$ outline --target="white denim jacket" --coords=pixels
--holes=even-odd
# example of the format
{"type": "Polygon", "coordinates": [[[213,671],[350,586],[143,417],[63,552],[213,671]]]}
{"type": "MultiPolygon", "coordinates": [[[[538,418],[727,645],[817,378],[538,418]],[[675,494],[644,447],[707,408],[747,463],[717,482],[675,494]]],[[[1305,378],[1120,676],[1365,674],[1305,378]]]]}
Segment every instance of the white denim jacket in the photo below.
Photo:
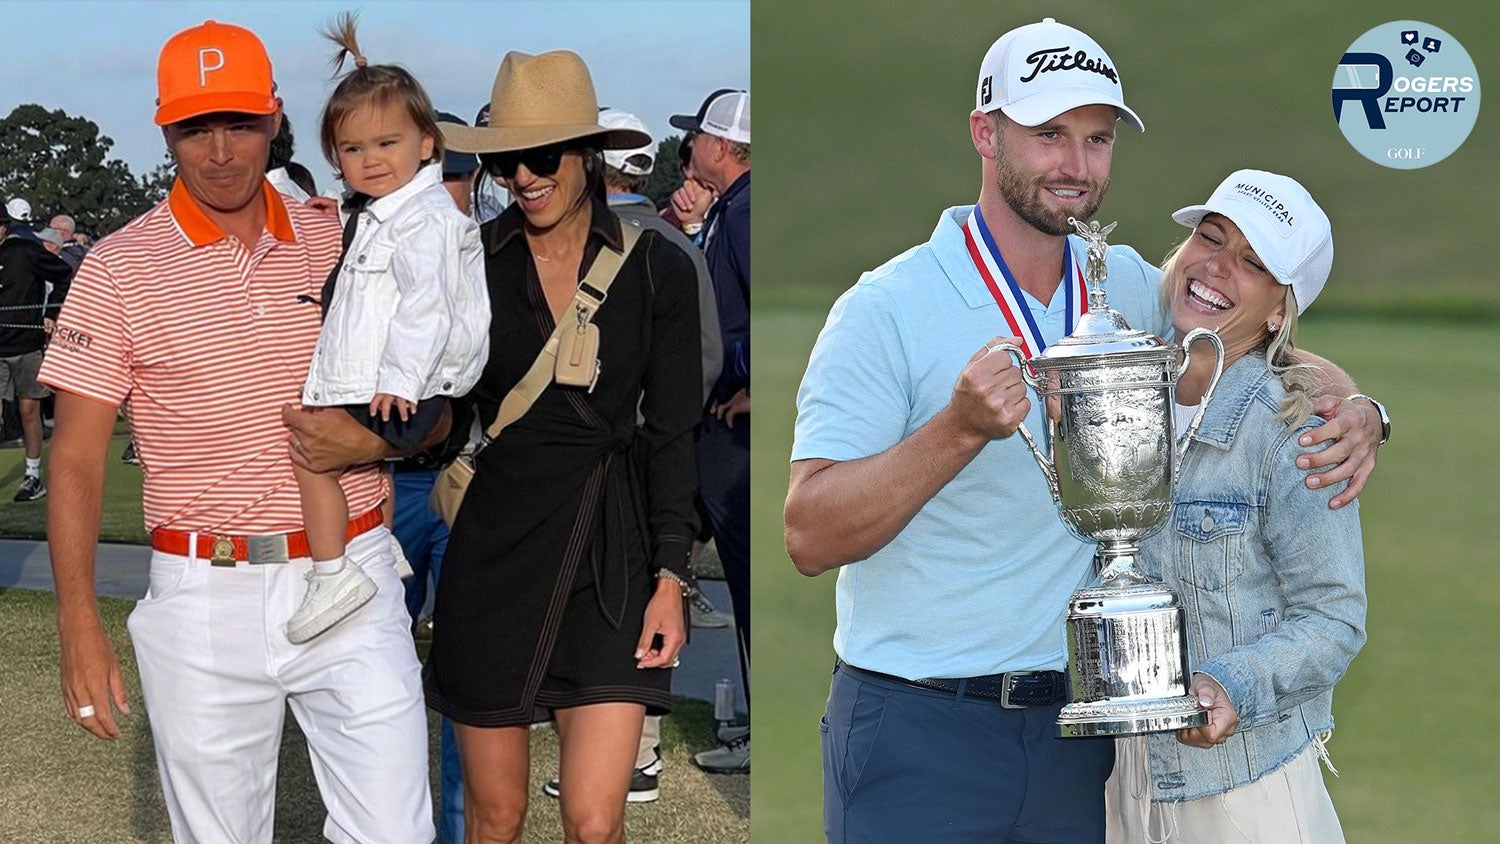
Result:
{"type": "Polygon", "coordinates": [[[487,362],[490,313],[479,230],[475,222],[460,212],[442,185],[440,164],[423,166],[409,183],[381,198],[371,201],[362,212],[355,238],[345,256],[333,297],[318,340],[302,399],[306,406],[325,406],[369,403],[377,392],[414,400],[467,393],[474,385],[487,362]]]}

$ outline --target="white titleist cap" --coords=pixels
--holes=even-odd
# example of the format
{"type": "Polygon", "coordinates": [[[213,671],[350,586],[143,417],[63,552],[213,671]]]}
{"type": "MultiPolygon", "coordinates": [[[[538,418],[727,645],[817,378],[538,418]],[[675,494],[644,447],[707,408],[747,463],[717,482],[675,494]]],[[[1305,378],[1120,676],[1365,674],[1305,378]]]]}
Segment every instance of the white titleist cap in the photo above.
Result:
{"type": "Polygon", "coordinates": [[[1172,215],[1174,220],[1185,226],[1194,227],[1209,213],[1221,214],[1236,224],[1266,267],[1279,283],[1292,287],[1300,316],[1322,290],[1330,273],[1333,259],[1333,246],[1330,220],[1305,188],[1290,177],[1258,170],[1245,169],[1234,172],[1218,186],[1206,203],[1180,209],[1172,215]]]}
{"type": "MultiPolygon", "coordinates": [[[[637,176],[648,175],[653,171],[656,145],[654,141],[641,147],[626,149],[609,149],[602,151],[606,163],[627,175],[637,176]]],[[[599,125],[607,129],[626,129],[633,130],[654,138],[642,120],[632,113],[612,108],[605,108],[600,111],[598,120],[599,125]]]]}
{"type": "Polygon", "coordinates": [[[5,207],[8,215],[12,220],[19,221],[30,221],[31,217],[32,209],[29,203],[23,198],[18,197],[12,199],[7,202],[5,207]]]}
{"type": "Polygon", "coordinates": [[[1074,108],[1090,105],[1109,105],[1116,108],[1120,118],[1143,132],[1145,126],[1139,117],[1125,105],[1119,77],[1112,60],[1092,38],[1076,29],[1048,19],[1008,31],[992,44],[982,61],[976,93],[976,109],[987,114],[998,109],[1021,126],[1036,126],[1074,108]]]}

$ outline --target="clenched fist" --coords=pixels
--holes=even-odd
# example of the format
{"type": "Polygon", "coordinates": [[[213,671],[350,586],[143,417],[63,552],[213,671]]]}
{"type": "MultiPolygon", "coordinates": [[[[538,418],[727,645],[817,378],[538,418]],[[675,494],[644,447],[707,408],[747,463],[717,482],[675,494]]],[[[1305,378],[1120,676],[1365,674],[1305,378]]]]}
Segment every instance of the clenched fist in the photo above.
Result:
{"type": "Polygon", "coordinates": [[[972,356],[956,382],[950,404],[956,420],[964,429],[992,440],[1009,437],[1024,420],[1031,406],[1021,371],[1015,364],[1010,353],[996,347],[1001,343],[1020,344],[1019,338],[996,337],[972,356]]]}

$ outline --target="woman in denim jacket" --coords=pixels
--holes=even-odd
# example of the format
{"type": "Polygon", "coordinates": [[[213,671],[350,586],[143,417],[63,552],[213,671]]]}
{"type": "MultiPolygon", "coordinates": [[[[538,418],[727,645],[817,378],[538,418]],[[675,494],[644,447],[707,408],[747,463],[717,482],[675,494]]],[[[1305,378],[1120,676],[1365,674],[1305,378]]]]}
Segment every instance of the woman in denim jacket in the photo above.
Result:
{"type": "MultiPolygon", "coordinates": [[[[1344,835],[1317,766],[1332,726],[1332,690],[1365,640],[1366,595],[1357,504],[1331,510],[1328,501],[1343,485],[1309,492],[1297,464],[1299,436],[1307,430],[1318,372],[1291,361],[1297,317],[1322,289],[1331,267],[1333,250],[1329,219],[1300,185],[1285,176],[1244,169],[1225,179],[1205,205],[1187,207],[1172,216],[1194,231],[1165,262],[1163,291],[1178,335],[1200,326],[1216,328],[1225,346],[1225,370],[1182,464],[1171,524],[1142,544],[1143,569],[1177,589],[1183,598],[1192,675],[1190,691],[1211,714],[1205,727],[1118,739],[1116,768],[1107,788],[1109,842],[1342,842],[1344,835]]],[[[1211,376],[1211,356],[1199,354],[1177,384],[1179,431],[1185,430],[1211,376]]]]}

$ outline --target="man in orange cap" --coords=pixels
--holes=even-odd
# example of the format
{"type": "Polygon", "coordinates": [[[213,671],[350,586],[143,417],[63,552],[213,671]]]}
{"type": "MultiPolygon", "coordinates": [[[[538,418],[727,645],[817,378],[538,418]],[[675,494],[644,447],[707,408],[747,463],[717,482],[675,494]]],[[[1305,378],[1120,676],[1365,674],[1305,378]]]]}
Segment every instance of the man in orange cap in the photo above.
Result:
{"type": "Polygon", "coordinates": [[[47,514],[58,600],[63,695],[70,718],[99,738],[116,739],[129,706],[117,663],[95,609],[94,550],[99,527],[105,456],[117,409],[128,412],[144,474],[144,514],[153,542],[149,592],[128,618],[174,837],[179,841],[270,842],[283,713],[288,703],[306,735],[327,815],[322,834],[335,842],[427,842],[433,837],[419,671],[380,502],[387,493],[374,461],[386,456],[384,443],[345,414],[318,414],[282,408],[298,401],[319,329],[318,294],[341,249],[335,221],[302,205],[286,205],[264,177],[270,145],[282,119],[269,59],[258,37],[244,28],[210,21],[176,34],[160,51],[156,116],[179,172],[168,198],[96,247],[66,301],[41,378],[57,391],[53,505],[47,514]],[[378,596],[342,625],[308,645],[292,645],[281,631],[301,597],[311,563],[287,448],[290,426],[294,460],[326,468],[354,466],[341,477],[355,519],[349,524],[349,557],[381,585],[378,596]]]}

